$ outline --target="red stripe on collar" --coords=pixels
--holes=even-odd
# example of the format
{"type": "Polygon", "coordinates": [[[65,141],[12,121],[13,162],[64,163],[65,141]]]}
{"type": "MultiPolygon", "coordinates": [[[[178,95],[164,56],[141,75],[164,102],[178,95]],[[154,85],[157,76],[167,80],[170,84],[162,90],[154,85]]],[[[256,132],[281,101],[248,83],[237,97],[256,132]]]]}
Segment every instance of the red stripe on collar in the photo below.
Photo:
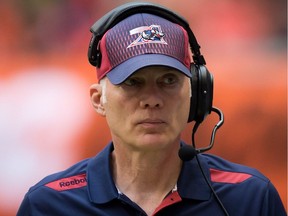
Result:
{"type": "Polygon", "coordinates": [[[213,182],[224,183],[228,183],[235,184],[240,183],[250,178],[252,175],[245,173],[241,173],[233,172],[218,170],[210,168],[211,177],[211,181],[213,182]]]}
{"type": "Polygon", "coordinates": [[[87,183],[86,174],[82,174],[78,175],[65,178],[60,179],[49,183],[44,186],[46,186],[57,191],[61,191],[73,189],[83,187],[87,185],[87,183]]]}

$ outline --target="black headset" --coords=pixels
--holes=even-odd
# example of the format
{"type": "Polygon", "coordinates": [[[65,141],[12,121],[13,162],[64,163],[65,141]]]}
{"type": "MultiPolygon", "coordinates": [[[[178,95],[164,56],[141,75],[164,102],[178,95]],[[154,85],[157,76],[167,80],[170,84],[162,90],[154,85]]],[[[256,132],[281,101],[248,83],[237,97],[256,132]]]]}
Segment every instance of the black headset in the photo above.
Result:
{"type": "Polygon", "coordinates": [[[164,18],[183,27],[187,32],[193,56],[194,63],[191,63],[190,68],[192,76],[191,81],[192,94],[188,122],[195,121],[196,123],[200,123],[204,120],[206,116],[210,114],[212,109],[213,93],[213,75],[209,72],[205,66],[206,63],[204,57],[200,52],[200,47],[188,23],[184,18],[172,11],[162,6],[146,2],[132,2],[120,6],[110,11],[95,23],[92,26],[90,30],[93,34],[90,41],[88,52],[89,63],[96,67],[100,67],[101,63],[101,54],[99,46],[99,43],[105,32],[124,19],[134,14],[141,13],[146,13],[156,15],[164,18]]]}

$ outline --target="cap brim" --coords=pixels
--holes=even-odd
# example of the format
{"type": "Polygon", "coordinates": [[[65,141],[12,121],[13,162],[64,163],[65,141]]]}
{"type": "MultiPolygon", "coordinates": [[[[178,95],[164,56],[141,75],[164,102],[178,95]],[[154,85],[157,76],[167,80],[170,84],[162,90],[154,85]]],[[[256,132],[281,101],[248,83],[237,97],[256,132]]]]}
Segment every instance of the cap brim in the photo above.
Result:
{"type": "Polygon", "coordinates": [[[116,85],[121,83],[124,81],[131,75],[138,70],[144,67],[151,66],[164,66],[171,67],[178,70],[188,77],[191,77],[191,73],[190,71],[186,66],[176,59],[166,55],[158,54],[145,54],[143,55],[139,55],[131,58],[114,68],[109,72],[106,75],[110,81],[111,83],[116,85]]]}

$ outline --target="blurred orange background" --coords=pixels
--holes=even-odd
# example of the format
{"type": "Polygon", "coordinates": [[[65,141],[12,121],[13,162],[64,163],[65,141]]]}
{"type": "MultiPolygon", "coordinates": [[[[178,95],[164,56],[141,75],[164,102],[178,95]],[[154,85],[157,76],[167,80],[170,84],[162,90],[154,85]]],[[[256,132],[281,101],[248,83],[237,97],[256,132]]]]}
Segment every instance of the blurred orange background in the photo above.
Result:
{"type": "MultiPolygon", "coordinates": [[[[113,8],[129,1],[79,0],[62,1],[52,0],[12,0],[1,2],[0,9],[0,57],[1,61],[0,86],[0,170],[1,174],[0,183],[2,187],[0,195],[0,215],[10,216],[15,214],[28,188],[49,174],[62,170],[82,159],[93,156],[106,145],[111,138],[105,121],[94,112],[90,103],[89,86],[96,81],[95,68],[88,64],[87,55],[88,44],[91,36],[89,29],[96,20],[113,8]]],[[[221,108],[225,115],[225,123],[216,136],[215,146],[210,152],[237,163],[241,163],[258,169],[271,180],[276,187],[287,210],[287,76],[287,2],[283,0],[271,1],[265,0],[241,1],[221,0],[217,1],[201,0],[182,0],[176,1],[157,0],[151,1],[168,7],[183,15],[188,21],[200,44],[207,63],[207,67],[214,76],[214,106],[221,108]]],[[[195,138],[200,147],[209,142],[212,127],[218,121],[212,113],[200,127],[195,138]]],[[[191,123],[183,133],[183,139],[191,144],[191,123]]]]}

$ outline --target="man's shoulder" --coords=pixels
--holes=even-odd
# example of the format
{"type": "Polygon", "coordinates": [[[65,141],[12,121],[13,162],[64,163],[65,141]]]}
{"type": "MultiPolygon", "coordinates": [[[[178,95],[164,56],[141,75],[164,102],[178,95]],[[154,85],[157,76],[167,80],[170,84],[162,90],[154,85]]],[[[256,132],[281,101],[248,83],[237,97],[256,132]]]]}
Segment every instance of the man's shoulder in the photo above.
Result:
{"type": "Polygon", "coordinates": [[[86,179],[87,166],[91,158],[88,158],[81,161],[62,171],[51,174],[45,177],[40,181],[36,184],[30,188],[29,193],[31,193],[35,191],[44,187],[59,191],[75,187],[76,185],[78,186],[82,185],[87,182],[86,179]],[[78,183],[83,183],[81,184],[78,183]]]}
{"type": "Polygon", "coordinates": [[[238,209],[238,215],[261,215],[265,212],[269,215],[279,215],[286,215],[282,202],[276,189],[270,180],[259,171],[257,169],[244,165],[232,162],[217,156],[209,154],[201,154],[200,158],[204,165],[206,164],[210,173],[210,180],[215,191],[227,209],[233,212],[233,209],[238,209]]]}
{"type": "Polygon", "coordinates": [[[103,163],[107,162],[107,158],[109,154],[111,148],[111,144],[105,147],[102,151],[98,152],[98,154],[93,157],[85,159],[76,163],[68,168],[64,170],[47,176],[40,181],[29,189],[28,195],[37,192],[35,191],[42,192],[45,190],[46,192],[61,191],[65,191],[73,189],[80,189],[86,186],[88,182],[87,179],[89,172],[97,172],[98,168],[101,167],[99,164],[103,165],[103,163]]]}

